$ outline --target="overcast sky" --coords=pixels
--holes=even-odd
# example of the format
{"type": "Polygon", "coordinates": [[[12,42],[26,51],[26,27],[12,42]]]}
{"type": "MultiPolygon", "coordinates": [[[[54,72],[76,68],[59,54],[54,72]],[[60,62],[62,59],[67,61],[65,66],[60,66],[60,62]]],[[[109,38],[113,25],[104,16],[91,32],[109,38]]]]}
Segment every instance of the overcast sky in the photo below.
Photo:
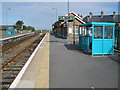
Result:
{"type": "MultiPolygon", "coordinates": [[[[55,22],[56,18],[56,13],[54,9],[51,8],[57,8],[58,17],[59,16],[63,16],[67,14],[67,2],[3,2],[2,5],[2,14],[1,13],[2,17],[2,22],[0,22],[0,24],[6,24],[6,17],[7,15],[7,20],[8,24],[12,25],[16,23],[15,22],[19,20],[23,20],[26,26],[32,26],[39,30],[42,29],[51,29],[51,25],[55,22]],[[11,10],[8,10],[8,8],[11,8],[11,10]]],[[[99,15],[100,13],[100,11],[104,11],[104,14],[113,14],[113,11],[116,11],[118,14],[118,3],[116,2],[70,2],[70,11],[72,11],[78,14],[78,13],[83,15],[84,16],[85,16],[89,14],[89,12],[93,12],[94,15],[99,15]]]]}

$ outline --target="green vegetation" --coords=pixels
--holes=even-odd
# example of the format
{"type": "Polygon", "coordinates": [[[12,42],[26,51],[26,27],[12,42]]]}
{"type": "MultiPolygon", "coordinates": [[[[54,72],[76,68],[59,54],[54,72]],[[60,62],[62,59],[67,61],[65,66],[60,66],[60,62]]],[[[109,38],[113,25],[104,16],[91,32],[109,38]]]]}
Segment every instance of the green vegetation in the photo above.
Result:
{"type": "Polygon", "coordinates": [[[17,32],[25,30],[33,31],[31,32],[35,31],[35,28],[31,26],[26,27],[28,26],[24,25],[23,26],[24,22],[22,21],[18,20],[14,26],[13,26],[15,30],[16,28],[17,32]]]}
{"type": "Polygon", "coordinates": [[[29,26],[28,25],[27,30],[33,31],[31,32],[35,31],[35,28],[31,26],[29,26]]]}
{"type": "Polygon", "coordinates": [[[22,27],[24,23],[23,21],[18,20],[14,26],[14,27],[17,31],[22,30],[22,27]]]}
{"type": "Polygon", "coordinates": [[[23,30],[27,30],[27,26],[23,25],[23,30]]]}
{"type": "Polygon", "coordinates": [[[49,32],[49,30],[37,30],[34,32],[44,33],[49,32]]]}
{"type": "Polygon", "coordinates": [[[34,31],[37,32],[41,33],[43,31],[39,30],[34,31]]]}

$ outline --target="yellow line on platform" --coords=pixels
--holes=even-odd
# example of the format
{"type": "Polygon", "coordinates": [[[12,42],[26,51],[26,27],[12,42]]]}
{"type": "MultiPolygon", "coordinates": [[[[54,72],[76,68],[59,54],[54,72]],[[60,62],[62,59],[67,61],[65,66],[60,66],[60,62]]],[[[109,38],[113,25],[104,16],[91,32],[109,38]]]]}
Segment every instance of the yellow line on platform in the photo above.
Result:
{"type": "Polygon", "coordinates": [[[48,32],[47,38],[46,36],[44,43],[45,42],[44,44],[43,42],[44,46],[42,46],[46,48],[43,48],[43,50],[39,57],[37,57],[41,59],[41,62],[39,68],[40,68],[38,72],[37,79],[35,86],[35,88],[49,88],[49,40],[50,36],[48,32]]]}
{"type": "MultiPolygon", "coordinates": [[[[47,34],[41,42],[41,44],[39,44],[37,49],[35,50],[37,50],[32,59],[32,60],[22,76],[17,84],[18,85],[13,86],[16,88],[49,88],[49,38],[50,36],[48,32],[47,34]],[[46,43],[43,43],[44,42],[46,43]]],[[[17,78],[16,80],[18,80],[17,78]]]]}

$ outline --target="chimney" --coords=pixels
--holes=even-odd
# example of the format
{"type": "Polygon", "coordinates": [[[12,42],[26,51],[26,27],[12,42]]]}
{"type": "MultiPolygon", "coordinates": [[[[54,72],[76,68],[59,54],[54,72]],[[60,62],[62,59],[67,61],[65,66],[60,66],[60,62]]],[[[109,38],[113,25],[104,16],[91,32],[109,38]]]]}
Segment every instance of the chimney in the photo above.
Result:
{"type": "Polygon", "coordinates": [[[114,10],[113,15],[114,20],[115,19],[116,13],[114,10]]]}
{"type": "Polygon", "coordinates": [[[90,19],[93,15],[93,13],[91,11],[89,14],[90,19]]]}
{"type": "Polygon", "coordinates": [[[105,12],[101,11],[101,18],[103,18],[104,13],[105,12]]]}
{"type": "Polygon", "coordinates": [[[82,15],[78,14],[78,16],[82,18],[82,15]]]}
{"type": "Polygon", "coordinates": [[[82,18],[83,18],[82,14],[81,17],[82,18]]]}
{"type": "Polygon", "coordinates": [[[80,14],[77,15],[80,16],[80,14]]]}

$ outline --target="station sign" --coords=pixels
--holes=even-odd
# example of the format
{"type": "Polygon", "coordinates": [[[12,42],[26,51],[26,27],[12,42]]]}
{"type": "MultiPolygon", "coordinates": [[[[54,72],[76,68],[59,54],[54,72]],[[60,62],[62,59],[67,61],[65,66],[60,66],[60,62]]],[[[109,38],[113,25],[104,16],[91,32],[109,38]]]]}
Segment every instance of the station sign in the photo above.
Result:
{"type": "Polygon", "coordinates": [[[62,22],[69,22],[74,20],[74,16],[58,16],[58,20],[62,22]]]}

